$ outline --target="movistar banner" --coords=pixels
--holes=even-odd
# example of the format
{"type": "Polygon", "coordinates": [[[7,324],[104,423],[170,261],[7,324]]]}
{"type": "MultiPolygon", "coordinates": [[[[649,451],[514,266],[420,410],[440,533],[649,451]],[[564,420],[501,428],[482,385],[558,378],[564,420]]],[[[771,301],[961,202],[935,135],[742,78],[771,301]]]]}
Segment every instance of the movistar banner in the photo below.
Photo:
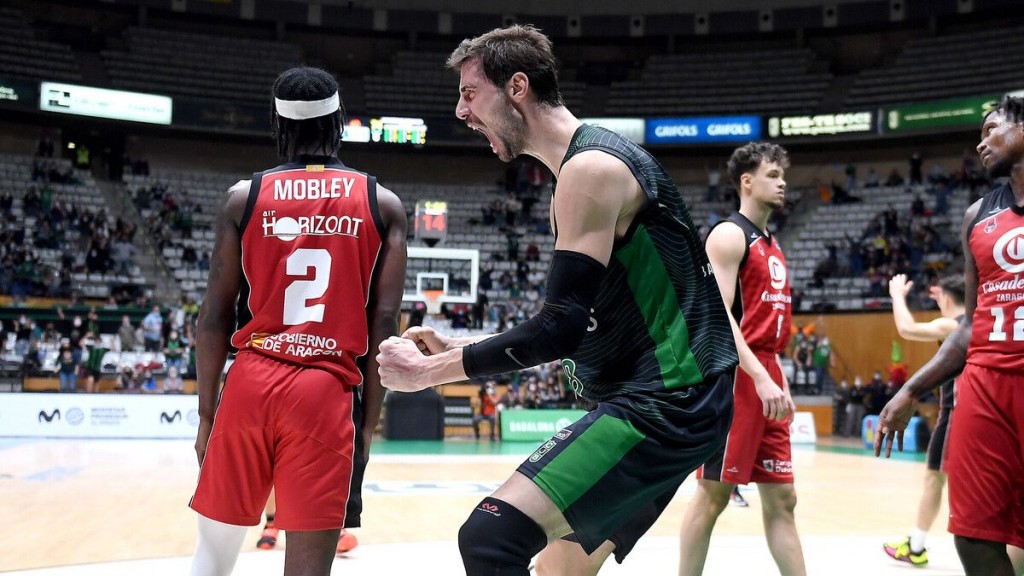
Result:
{"type": "Polygon", "coordinates": [[[0,437],[159,438],[195,439],[199,421],[197,395],[64,394],[48,393],[0,393],[0,437]]]}
{"type": "Polygon", "coordinates": [[[986,95],[959,99],[945,100],[885,109],[885,132],[898,132],[947,127],[972,126],[979,127],[984,113],[1001,100],[1001,95],[986,95]]]}
{"type": "Polygon", "coordinates": [[[646,144],[677,144],[731,142],[746,142],[759,139],[761,135],[761,120],[759,116],[739,116],[735,117],[662,118],[648,119],[646,123],[646,144]]]}
{"type": "Polygon", "coordinates": [[[501,411],[499,416],[500,420],[501,436],[503,441],[537,441],[546,440],[562,429],[568,426],[586,414],[584,410],[536,409],[511,409],[501,411]]]}

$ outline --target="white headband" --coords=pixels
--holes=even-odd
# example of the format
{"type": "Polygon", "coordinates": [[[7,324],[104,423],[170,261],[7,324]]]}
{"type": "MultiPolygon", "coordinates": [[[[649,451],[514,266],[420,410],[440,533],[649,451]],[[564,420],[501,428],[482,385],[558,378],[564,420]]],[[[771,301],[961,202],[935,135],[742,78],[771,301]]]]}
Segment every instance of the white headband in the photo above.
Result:
{"type": "Polygon", "coordinates": [[[290,119],[297,120],[304,120],[324,116],[336,111],[340,108],[340,101],[338,93],[336,91],[333,95],[325,99],[316,101],[286,100],[275,98],[275,108],[279,116],[290,119]]]}

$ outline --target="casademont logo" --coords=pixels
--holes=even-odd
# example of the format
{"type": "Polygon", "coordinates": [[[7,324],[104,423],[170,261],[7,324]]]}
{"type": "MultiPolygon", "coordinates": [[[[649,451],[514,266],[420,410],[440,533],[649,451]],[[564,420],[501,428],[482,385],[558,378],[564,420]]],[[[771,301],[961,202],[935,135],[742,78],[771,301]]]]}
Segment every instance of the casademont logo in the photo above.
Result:
{"type": "Polygon", "coordinates": [[[1024,272],[1024,227],[1018,227],[1007,232],[1000,237],[993,246],[993,256],[995,261],[998,266],[1007,272],[1013,274],[1024,272]]]}

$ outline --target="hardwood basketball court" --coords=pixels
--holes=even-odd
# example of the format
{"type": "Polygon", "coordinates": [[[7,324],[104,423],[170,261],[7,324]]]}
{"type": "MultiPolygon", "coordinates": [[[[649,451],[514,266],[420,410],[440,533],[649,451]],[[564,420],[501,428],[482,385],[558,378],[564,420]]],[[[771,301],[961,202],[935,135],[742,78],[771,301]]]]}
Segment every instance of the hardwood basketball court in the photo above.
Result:
{"type": "MultiPolygon", "coordinates": [[[[0,544],[0,571],[37,576],[186,574],[195,540],[195,517],[187,505],[198,471],[191,440],[104,440],[4,439],[0,441],[0,516],[6,520],[0,544]]],[[[531,443],[497,443],[450,440],[446,442],[376,442],[365,482],[363,528],[355,530],[361,546],[335,561],[334,574],[371,575],[455,575],[463,573],[455,539],[459,527],[474,505],[508,476],[536,445],[531,443]]],[[[797,518],[809,574],[848,575],[907,575],[916,569],[889,559],[880,548],[883,541],[903,536],[911,529],[924,474],[923,454],[905,455],[893,461],[876,460],[857,441],[821,439],[817,446],[794,446],[794,461],[799,499],[797,518]]],[[[729,507],[723,514],[713,535],[705,575],[778,574],[764,540],[756,487],[744,489],[750,508],[729,507]]],[[[676,535],[696,482],[690,478],[667,510],[622,566],[609,563],[601,574],[675,574],[678,551],[676,535]]],[[[259,527],[250,530],[234,574],[281,575],[286,537],[273,552],[255,551],[259,527]]],[[[945,505],[929,539],[929,576],[963,574],[944,523],[945,505]]]]}

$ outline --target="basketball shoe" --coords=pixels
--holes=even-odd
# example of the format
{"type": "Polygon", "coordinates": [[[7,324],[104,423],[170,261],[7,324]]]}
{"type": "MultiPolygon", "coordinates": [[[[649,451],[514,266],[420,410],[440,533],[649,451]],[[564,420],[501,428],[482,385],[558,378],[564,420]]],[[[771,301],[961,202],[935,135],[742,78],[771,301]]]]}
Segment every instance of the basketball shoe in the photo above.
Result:
{"type": "Polygon", "coordinates": [[[923,549],[918,552],[911,550],[909,537],[899,541],[890,542],[883,544],[883,548],[888,555],[896,560],[909,563],[915,566],[925,566],[928,562],[927,549],[923,549]]]}
{"type": "Polygon", "coordinates": [[[263,531],[260,538],[257,543],[257,548],[263,550],[272,550],[276,545],[279,531],[274,524],[272,520],[268,520],[264,527],[263,531]]]}
{"type": "Polygon", "coordinates": [[[738,491],[734,491],[730,497],[730,501],[732,505],[739,507],[748,507],[749,505],[745,499],[738,491]]]}
{"type": "Polygon", "coordinates": [[[358,546],[358,541],[355,536],[343,529],[340,533],[336,549],[336,554],[343,554],[349,552],[358,546]]]}

